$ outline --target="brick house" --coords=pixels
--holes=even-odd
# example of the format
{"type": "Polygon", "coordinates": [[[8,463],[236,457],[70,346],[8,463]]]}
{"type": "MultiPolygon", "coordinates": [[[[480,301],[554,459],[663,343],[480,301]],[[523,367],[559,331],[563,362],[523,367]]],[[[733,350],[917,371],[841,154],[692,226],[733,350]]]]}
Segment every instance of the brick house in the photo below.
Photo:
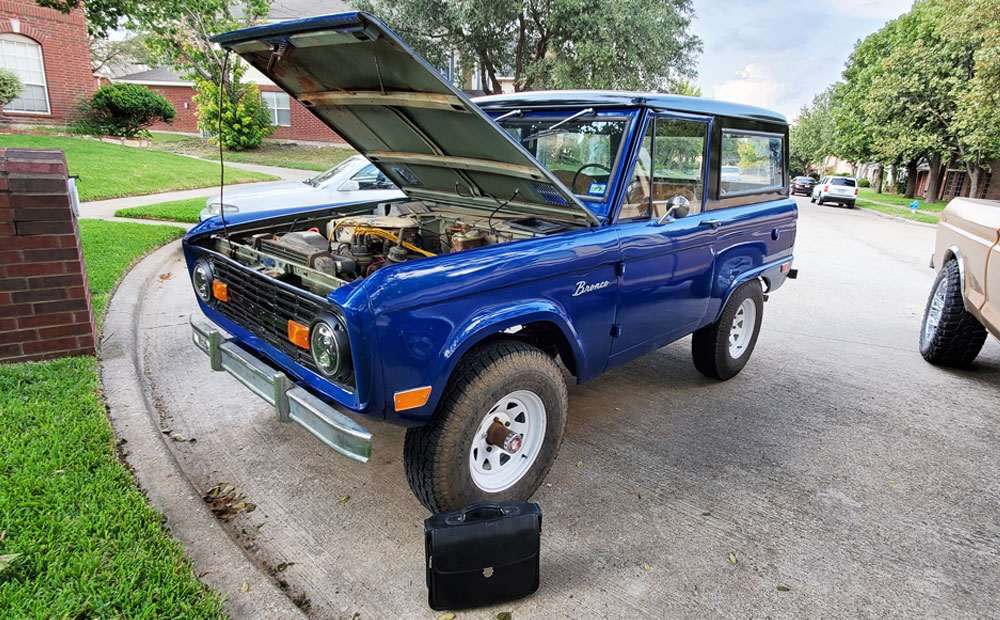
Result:
{"type": "Polygon", "coordinates": [[[9,69],[19,76],[25,87],[21,97],[9,103],[2,111],[4,120],[8,122],[30,122],[64,124],[74,119],[75,106],[80,99],[89,97],[99,84],[92,71],[84,11],[78,8],[65,15],[56,10],[40,7],[32,0],[0,0],[0,67],[9,69]]]}
{"type": "MultiPolygon", "coordinates": [[[[261,92],[261,96],[270,109],[272,122],[278,128],[268,137],[274,139],[326,142],[343,142],[341,138],[300,104],[258,72],[252,69],[247,74],[247,79],[256,83],[261,92]]],[[[167,131],[189,133],[198,133],[196,106],[193,100],[195,93],[194,83],[182,78],[169,68],[160,67],[115,78],[113,82],[140,84],[163,95],[174,107],[177,113],[171,124],[159,122],[149,128],[154,131],[167,131]]]]}
{"type": "MultiPolygon", "coordinates": [[[[947,201],[957,196],[968,197],[971,189],[967,171],[964,164],[952,161],[943,163],[945,169],[937,198],[938,200],[947,201]]],[[[976,198],[995,200],[1000,200],[1000,160],[991,160],[988,167],[982,167],[979,176],[979,185],[976,198]]],[[[917,182],[917,193],[922,196],[926,194],[930,180],[931,168],[927,166],[918,171],[917,182]]]]}

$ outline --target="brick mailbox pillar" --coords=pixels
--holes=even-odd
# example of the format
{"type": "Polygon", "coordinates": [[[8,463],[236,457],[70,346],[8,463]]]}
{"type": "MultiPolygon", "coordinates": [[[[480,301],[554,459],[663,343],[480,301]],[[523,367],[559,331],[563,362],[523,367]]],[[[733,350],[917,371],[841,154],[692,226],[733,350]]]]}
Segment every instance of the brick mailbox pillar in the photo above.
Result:
{"type": "Polygon", "coordinates": [[[67,184],[67,169],[63,151],[48,150],[0,148],[0,362],[26,361],[95,353],[96,332],[76,216],[72,209],[67,184]]]}

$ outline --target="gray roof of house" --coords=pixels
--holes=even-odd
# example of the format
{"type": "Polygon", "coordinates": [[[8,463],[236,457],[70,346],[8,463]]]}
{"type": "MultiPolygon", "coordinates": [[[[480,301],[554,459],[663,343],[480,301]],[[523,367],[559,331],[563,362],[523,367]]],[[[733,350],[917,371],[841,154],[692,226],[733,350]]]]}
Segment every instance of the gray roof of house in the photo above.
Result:
{"type": "Polygon", "coordinates": [[[190,81],[184,79],[170,67],[164,66],[117,77],[113,81],[136,82],[141,83],[150,82],[175,83],[179,85],[189,85],[190,81]]]}
{"type": "Polygon", "coordinates": [[[273,0],[268,16],[273,20],[285,20],[347,12],[351,10],[345,1],[338,0],[273,0]]]}

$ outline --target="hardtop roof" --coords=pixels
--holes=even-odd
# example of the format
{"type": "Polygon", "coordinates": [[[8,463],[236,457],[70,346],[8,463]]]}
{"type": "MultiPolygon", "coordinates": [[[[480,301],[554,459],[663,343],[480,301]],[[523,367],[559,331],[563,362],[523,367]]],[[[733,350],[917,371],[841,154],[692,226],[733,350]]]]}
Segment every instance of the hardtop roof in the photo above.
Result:
{"type": "Polygon", "coordinates": [[[631,92],[596,90],[553,90],[549,91],[531,91],[500,95],[492,95],[474,98],[474,102],[483,108],[560,107],[592,106],[597,107],[634,107],[643,106],[692,113],[713,115],[783,124],[787,124],[786,118],[781,114],[759,107],[711,99],[672,94],[645,92],[631,92]]]}

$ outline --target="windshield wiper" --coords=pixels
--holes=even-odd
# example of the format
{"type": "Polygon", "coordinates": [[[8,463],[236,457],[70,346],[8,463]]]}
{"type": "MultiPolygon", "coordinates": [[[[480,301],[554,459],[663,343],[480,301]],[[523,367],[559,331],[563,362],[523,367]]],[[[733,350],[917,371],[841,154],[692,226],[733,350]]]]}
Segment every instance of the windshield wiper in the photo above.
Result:
{"type": "Polygon", "coordinates": [[[594,113],[594,108],[587,108],[576,113],[558,122],[546,129],[536,133],[520,139],[523,142],[537,139],[560,133],[561,132],[553,131],[559,126],[586,115],[594,113]]]}

